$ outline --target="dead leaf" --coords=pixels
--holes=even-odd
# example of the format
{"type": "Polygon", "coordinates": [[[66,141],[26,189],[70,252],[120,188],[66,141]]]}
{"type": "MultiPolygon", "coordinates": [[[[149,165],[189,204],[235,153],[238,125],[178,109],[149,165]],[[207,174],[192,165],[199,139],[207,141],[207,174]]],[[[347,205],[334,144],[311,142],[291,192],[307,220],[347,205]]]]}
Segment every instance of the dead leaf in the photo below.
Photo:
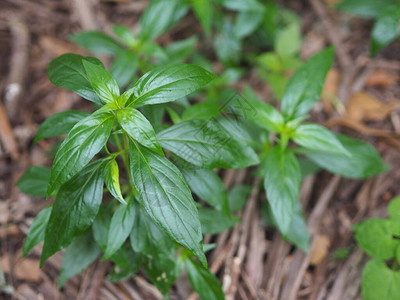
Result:
{"type": "Polygon", "coordinates": [[[366,86],[369,87],[381,87],[383,88],[388,87],[394,85],[398,82],[399,79],[399,75],[393,72],[391,72],[384,70],[376,70],[372,72],[371,72],[368,77],[366,82],[366,86]]]}
{"type": "Polygon", "coordinates": [[[323,107],[325,112],[329,114],[332,113],[333,109],[333,103],[336,98],[340,81],[340,74],[338,70],[334,68],[328,72],[323,89],[322,97],[322,101],[323,107]]]}
{"type": "Polygon", "coordinates": [[[359,92],[351,96],[349,102],[347,106],[346,117],[351,120],[359,122],[368,121],[380,121],[385,119],[390,113],[394,109],[400,106],[400,101],[395,101],[387,104],[364,92],[359,92]]]}
{"type": "Polygon", "coordinates": [[[310,265],[317,265],[322,262],[325,257],[327,256],[330,245],[330,240],[328,236],[326,235],[317,235],[315,243],[313,249],[311,253],[310,261],[310,265]]]}
{"type": "MultiPolygon", "coordinates": [[[[26,259],[20,259],[15,262],[12,262],[13,269],[14,275],[17,279],[22,280],[33,282],[39,282],[41,278],[40,274],[39,261],[38,259],[24,258],[26,259]]],[[[0,258],[0,268],[7,273],[11,272],[10,271],[10,257],[6,254],[0,258]]]]}

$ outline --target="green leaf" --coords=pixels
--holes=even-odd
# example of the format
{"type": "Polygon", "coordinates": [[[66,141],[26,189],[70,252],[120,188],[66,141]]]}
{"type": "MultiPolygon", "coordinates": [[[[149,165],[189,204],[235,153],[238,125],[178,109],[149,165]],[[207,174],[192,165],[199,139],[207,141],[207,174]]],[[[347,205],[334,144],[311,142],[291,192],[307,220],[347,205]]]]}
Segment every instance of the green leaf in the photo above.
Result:
{"type": "Polygon", "coordinates": [[[49,181],[50,175],[50,169],[47,167],[37,166],[33,166],[28,169],[25,172],[20,178],[16,184],[18,188],[26,194],[32,195],[38,197],[43,197],[46,195],[46,191],[47,185],[49,181]]]}
{"type": "Polygon", "coordinates": [[[203,28],[203,29],[207,36],[210,36],[211,32],[211,28],[213,16],[213,9],[212,0],[190,0],[193,7],[193,9],[203,28]]]}
{"type": "Polygon", "coordinates": [[[160,154],[160,155],[164,155],[160,145],[158,141],[154,130],[150,122],[146,118],[143,114],[142,114],[136,109],[132,107],[125,107],[117,112],[117,119],[121,126],[126,132],[130,137],[136,140],[141,144],[146,147],[160,154]]]}
{"type": "Polygon", "coordinates": [[[380,1],[372,0],[345,0],[335,5],[335,8],[362,17],[373,18],[377,18],[385,10],[387,6],[393,3],[393,0],[378,0],[380,1]]]}
{"type": "Polygon", "coordinates": [[[72,243],[66,250],[65,254],[64,254],[60,271],[60,275],[58,283],[58,287],[61,288],[64,284],[67,281],[79,273],[93,263],[99,255],[101,251],[93,238],[92,230],[88,230],[72,243]]]}
{"type": "Polygon", "coordinates": [[[137,272],[141,266],[143,262],[143,256],[137,253],[133,252],[129,246],[125,244],[125,245],[118,250],[110,259],[116,264],[115,266],[107,278],[112,282],[118,282],[122,280],[127,279],[137,272]]]}
{"type": "Polygon", "coordinates": [[[97,58],[91,57],[85,57],[74,54],[63,54],[49,63],[47,71],[50,81],[56,86],[65,88],[76,93],[82,97],[97,104],[102,105],[101,101],[93,89],[88,79],[82,63],[83,59],[99,66],[104,66],[97,58]]]}
{"type": "Polygon", "coordinates": [[[345,155],[351,158],[351,155],[344,147],[334,134],[324,127],[316,124],[303,124],[295,129],[295,133],[293,135],[293,140],[298,144],[308,149],[324,152],[335,153],[345,155]]]}
{"type": "Polygon", "coordinates": [[[29,229],[29,231],[24,243],[23,248],[23,252],[22,256],[25,257],[31,249],[42,241],[44,240],[46,227],[48,223],[50,216],[52,208],[52,204],[42,210],[38,213],[29,229]]]}
{"type": "Polygon", "coordinates": [[[104,180],[107,187],[112,196],[122,203],[122,204],[126,204],[126,202],[122,195],[119,180],[119,170],[117,162],[113,159],[106,164],[106,165],[104,169],[104,180]]]}
{"type": "Polygon", "coordinates": [[[375,148],[368,144],[345,135],[336,135],[337,138],[344,147],[351,155],[350,157],[339,154],[329,153],[308,149],[302,149],[298,151],[306,156],[311,160],[323,168],[333,173],[335,173],[347,178],[365,178],[373,176],[385,171],[388,167],[384,163],[375,148]]]}
{"type": "Polygon", "coordinates": [[[254,108],[256,112],[253,114],[249,114],[248,119],[250,120],[262,128],[266,129],[266,130],[275,132],[279,132],[284,124],[284,119],[280,112],[271,105],[257,100],[247,99],[254,108]]]}
{"type": "Polygon", "coordinates": [[[276,221],[277,226],[284,236],[288,233],[297,206],[301,180],[301,172],[299,164],[294,154],[288,149],[282,151],[279,147],[275,147],[267,154],[265,165],[267,166],[265,176],[264,185],[273,216],[276,221]]]}
{"type": "Polygon", "coordinates": [[[322,90],[326,75],[330,68],[331,68],[334,56],[334,49],[331,47],[320,52],[308,59],[306,63],[299,68],[291,78],[288,83],[282,100],[282,109],[284,116],[288,119],[293,119],[307,113],[318,100],[322,90]]]}
{"type": "Polygon", "coordinates": [[[137,69],[139,60],[137,56],[133,52],[128,50],[124,50],[119,53],[113,62],[111,66],[110,72],[115,79],[119,86],[122,87],[126,86],[131,81],[134,76],[137,69]]]}
{"type": "Polygon", "coordinates": [[[103,173],[104,163],[108,160],[99,160],[90,164],[79,173],[61,187],[57,195],[46,230],[41,260],[41,266],[51,256],[58,251],[66,247],[85,231],[93,222],[98,212],[102,200],[103,192],[103,173]]]}
{"type": "Polygon", "coordinates": [[[113,31],[128,47],[135,48],[138,44],[139,42],[137,38],[134,34],[128,27],[121,25],[117,25],[113,27],[113,31]]]}
{"type": "Polygon", "coordinates": [[[391,219],[399,219],[400,221],[400,196],[396,196],[398,197],[393,198],[390,202],[388,206],[388,214],[391,219]]]}
{"type": "Polygon", "coordinates": [[[94,238],[96,242],[99,246],[104,253],[107,247],[108,239],[108,233],[110,226],[112,215],[113,210],[114,212],[115,202],[113,201],[109,201],[101,205],[98,213],[94,221],[92,226],[94,238]]]}
{"type": "Polygon", "coordinates": [[[114,117],[111,113],[95,113],[83,119],[74,126],[67,137],[61,145],[55,157],[51,170],[51,174],[47,192],[47,198],[59,187],[80,171],[102,148],[106,143],[111,133],[114,117]]]}
{"type": "MultiPolygon", "coordinates": [[[[176,264],[174,260],[164,255],[158,255],[153,258],[148,260],[145,265],[145,271],[147,276],[164,296],[168,295],[170,288],[175,281],[178,277],[176,270],[176,264]]],[[[166,297],[167,299],[170,297],[166,297]]]]}
{"type": "Polygon", "coordinates": [[[228,196],[228,200],[230,209],[232,213],[235,213],[242,209],[246,203],[248,198],[249,197],[252,190],[252,186],[242,185],[236,185],[229,191],[228,196]]]}
{"type": "Polygon", "coordinates": [[[169,44],[165,50],[168,57],[167,61],[169,62],[167,63],[179,63],[185,61],[188,57],[195,49],[198,40],[195,35],[191,37],[183,40],[180,40],[169,44]]]}
{"type": "Polygon", "coordinates": [[[389,220],[382,219],[378,218],[373,218],[365,221],[355,226],[355,238],[359,246],[369,255],[375,258],[385,260],[393,258],[395,254],[397,243],[392,237],[391,227],[389,220]]]}
{"type": "Polygon", "coordinates": [[[199,217],[202,229],[203,234],[216,234],[222,232],[236,224],[240,219],[232,217],[223,212],[212,209],[206,208],[199,208],[199,217]]]}
{"type": "Polygon", "coordinates": [[[186,96],[206,85],[215,78],[215,75],[198,66],[189,64],[173,64],[171,65],[165,65],[154,68],[139,79],[133,87],[125,92],[122,97],[124,97],[127,101],[126,106],[133,105],[137,106],[142,105],[162,103],[174,101],[186,96]]]}
{"type": "Polygon", "coordinates": [[[140,37],[143,41],[155,38],[167,30],[171,27],[183,17],[186,13],[187,9],[187,5],[180,0],[174,0],[166,1],[160,0],[152,1],[146,10],[143,14],[140,19],[140,37]]]}
{"type": "Polygon", "coordinates": [[[396,3],[396,5],[392,5],[387,8],[382,15],[380,15],[373,27],[372,32],[372,38],[370,47],[371,49],[371,55],[374,56],[377,52],[400,36],[400,3],[396,3]]]}
{"type": "Polygon", "coordinates": [[[236,36],[234,31],[235,29],[233,25],[229,21],[225,20],[224,24],[222,25],[220,29],[217,33],[214,39],[214,49],[217,55],[219,61],[220,61],[225,65],[235,65],[239,63],[242,53],[242,47],[240,39],[236,36]]]}
{"type": "Polygon", "coordinates": [[[135,214],[133,201],[132,199],[126,204],[120,204],[113,215],[111,220],[110,227],[108,233],[108,239],[104,259],[110,258],[123,244],[128,237],[133,228],[135,214]]]}
{"type": "Polygon", "coordinates": [[[120,94],[119,88],[117,83],[110,73],[109,73],[101,66],[92,63],[84,59],[82,62],[87,75],[88,79],[91,84],[93,89],[99,97],[104,103],[114,103],[120,94]]]}
{"type": "Polygon", "coordinates": [[[190,191],[185,181],[183,176],[175,166],[168,160],[164,157],[144,148],[137,144],[131,142],[130,147],[130,169],[132,181],[138,193],[137,198],[140,204],[143,206],[150,217],[159,227],[163,228],[170,237],[189,250],[200,259],[203,265],[208,265],[203,252],[200,224],[196,207],[190,191]]]}
{"type": "Polygon", "coordinates": [[[391,270],[387,267],[385,263],[379,260],[372,260],[367,263],[364,269],[362,275],[362,281],[361,285],[362,295],[364,300],[392,300],[397,299],[400,294],[400,272],[391,270]]]}
{"type": "Polygon", "coordinates": [[[241,168],[257,164],[258,158],[254,151],[248,146],[233,139],[218,123],[211,120],[206,121],[196,120],[187,121],[174,125],[158,134],[159,141],[162,147],[172,152],[181,158],[198,167],[203,168],[241,168]]]}
{"type": "Polygon", "coordinates": [[[299,52],[301,44],[301,38],[299,24],[294,22],[293,22],[282,30],[276,39],[274,48],[278,55],[282,57],[293,56],[299,52]]]}
{"type": "Polygon", "coordinates": [[[95,54],[108,54],[113,55],[118,53],[122,49],[121,45],[108,35],[100,31],[83,31],[69,36],[70,40],[83,48],[95,54]]]}
{"type": "Polygon", "coordinates": [[[82,111],[70,110],[66,110],[68,111],[63,111],[55,114],[46,119],[41,125],[38,130],[34,139],[34,143],[40,140],[52,137],[61,135],[66,134],[72,129],[74,125],[85,117],[89,116],[89,113],[82,111]]]}
{"type": "Polygon", "coordinates": [[[174,243],[165,232],[161,229],[151,220],[149,216],[143,208],[136,204],[135,210],[134,223],[132,230],[130,234],[130,239],[131,247],[134,251],[145,255],[148,257],[153,258],[161,253],[168,255],[174,252],[175,247],[174,243]]]}
{"type": "Polygon", "coordinates": [[[297,208],[291,222],[289,230],[287,234],[287,239],[292,243],[302,250],[307,253],[309,251],[310,241],[310,237],[304,217],[301,210],[301,206],[299,202],[298,203],[297,208]]]}
{"type": "Polygon", "coordinates": [[[256,0],[222,0],[222,5],[227,8],[236,11],[261,11],[265,10],[264,6],[258,1],[256,0]]]}
{"type": "Polygon", "coordinates": [[[229,207],[226,190],[219,176],[212,170],[201,169],[193,168],[193,166],[181,169],[184,176],[190,187],[195,194],[200,198],[218,210],[229,214],[229,207]]]}
{"type": "Polygon", "coordinates": [[[263,20],[264,15],[263,11],[242,11],[240,12],[239,12],[235,21],[234,27],[233,30],[237,38],[242,39],[250,35],[251,34],[259,27],[263,20]]]}
{"type": "Polygon", "coordinates": [[[211,102],[200,102],[190,106],[186,109],[185,110],[182,115],[182,121],[203,119],[208,120],[216,116],[220,113],[220,108],[221,108],[217,103],[211,102]]]}
{"type": "Polygon", "coordinates": [[[213,300],[221,300],[225,299],[225,297],[220,284],[216,277],[207,269],[201,266],[201,265],[189,258],[190,259],[186,259],[186,266],[189,278],[192,285],[194,289],[199,295],[202,299],[213,300]]]}

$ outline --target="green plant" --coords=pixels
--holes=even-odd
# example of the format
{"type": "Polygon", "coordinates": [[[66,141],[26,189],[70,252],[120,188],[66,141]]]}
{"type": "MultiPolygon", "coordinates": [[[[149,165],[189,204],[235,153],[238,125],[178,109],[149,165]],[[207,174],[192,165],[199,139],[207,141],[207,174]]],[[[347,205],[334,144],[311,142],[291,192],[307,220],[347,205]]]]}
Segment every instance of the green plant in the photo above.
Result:
{"type": "Polygon", "coordinates": [[[184,121],[156,133],[152,125],[141,112],[146,106],[174,101],[186,96],[204,86],[214,79],[214,75],[198,66],[187,64],[175,64],[156,67],[144,75],[130,88],[121,94],[117,82],[97,58],[66,54],[52,61],[48,68],[48,75],[54,85],[68,89],[101,107],[91,114],[75,111],[67,111],[56,114],[47,119],[38,130],[35,141],[68,133],[58,150],[50,170],[43,167],[31,167],[19,180],[18,185],[22,191],[37,196],[55,197],[55,202],[40,212],[33,222],[24,245],[24,255],[37,244],[44,240],[41,265],[56,252],[67,247],[64,257],[59,281],[60,285],[92,263],[103,252],[103,259],[110,259],[116,265],[109,278],[114,281],[129,277],[143,265],[147,275],[164,295],[168,295],[170,286],[186,266],[192,284],[199,294],[207,299],[223,299],[223,294],[217,280],[208,270],[202,242],[202,231],[197,209],[186,179],[194,192],[211,207],[206,210],[223,215],[230,225],[237,221],[232,217],[227,195],[222,183],[211,168],[241,168],[259,163],[257,156],[251,148],[232,138],[217,122],[197,120],[184,121]],[[128,176],[120,178],[121,165],[128,176]],[[212,290],[203,290],[204,284],[211,284],[212,290]],[[171,162],[165,155],[164,150],[177,164],[171,162]],[[104,182],[106,187],[106,196],[102,196],[104,182]]]}
{"type": "Polygon", "coordinates": [[[344,135],[335,135],[327,129],[319,125],[311,123],[303,123],[312,107],[319,99],[326,74],[331,67],[334,53],[333,48],[329,48],[313,56],[297,70],[287,83],[281,104],[282,113],[269,104],[261,102],[253,92],[248,88],[244,95],[257,113],[249,114],[248,118],[265,131],[264,137],[270,133],[274,133],[272,140],[259,141],[255,149],[261,149],[259,175],[264,177],[264,186],[268,201],[267,215],[270,223],[276,226],[285,237],[304,250],[308,250],[309,238],[298,200],[302,175],[301,166],[297,157],[299,155],[303,156],[321,168],[348,178],[364,178],[375,175],[387,169],[379,155],[373,147],[363,142],[344,135]],[[293,142],[299,146],[293,148],[293,142]]]}
{"type": "Polygon", "coordinates": [[[393,0],[382,0],[378,1],[370,0],[346,0],[337,4],[336,8],[364,18],[377,19],[373,27],[371,36],[370,49],[371,55],[374,56],[377,52],[400,36],[400,2],[393,0]]]}
{"type": "Polygon", "coordinates": [[[355,236],[358,245],[366,254],[372,258],[363,269],[361,287],[363,299],[368,300],[373,300],[378,299],[387,300],[398,299],[400,294],[400,197],[396,197],[389,202],[388,211],[389,219],[377,218],[372,218],[354,226],[355,236]]]}

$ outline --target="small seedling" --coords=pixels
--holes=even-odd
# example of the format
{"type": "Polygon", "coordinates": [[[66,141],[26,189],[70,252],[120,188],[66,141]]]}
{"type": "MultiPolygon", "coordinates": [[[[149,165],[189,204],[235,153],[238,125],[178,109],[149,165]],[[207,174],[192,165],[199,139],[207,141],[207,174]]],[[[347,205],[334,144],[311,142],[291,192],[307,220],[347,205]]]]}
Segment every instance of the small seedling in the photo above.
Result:
{"type": "Polygon", "coordinates": [[[364,300],[387,299],[385,300],[399,299],[400,291],[400,197],[396,197],[389,202],[388,211],[389,219],[377,218],[372,218],[354,226],[355,236],[358,245],[366,254],[372,258],[365,266],[362,273],[361,289],[364,300]]]}

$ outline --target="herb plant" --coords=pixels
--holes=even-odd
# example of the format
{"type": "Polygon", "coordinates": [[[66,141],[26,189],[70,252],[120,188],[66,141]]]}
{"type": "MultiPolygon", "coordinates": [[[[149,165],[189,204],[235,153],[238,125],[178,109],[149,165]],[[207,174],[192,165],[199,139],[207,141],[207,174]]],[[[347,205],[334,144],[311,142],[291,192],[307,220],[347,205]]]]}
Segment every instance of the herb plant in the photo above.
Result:
{"type": "Polygon", "coordinates": [[[267,134],[274,133],[274,138],[258,145],[257,149],[261,149],[259,174],[264,177],[264,186],[268,201],[269,221],[277,227],[283,235],[304,250],[308,250],[309,238],[298,200],[302,175],[301,166],[297,157],[301,155],[314,164],[333,173],[349,178],[364,178],[378,174],[387,168],[377,152],[372,146],[360,141],[344,135],[335,135],[327,129],[317,124],[302,122],[308,118],[307,114],[318,100],[320,96],[327,72],[331,67],[334,55],[333,48],[328,48],[313,56],[297,70],[287,83],[281,104],[281,112],[269,104],[257,100],[255,94],[249,91],[244,95],[257,113],[248,114],[248,118],[256,124],[267,134]]]}
{"type": "Polygon", "coordinates": [[[393,198],[388,207],[389,219],[377,218],[372,218],[354,226],[355,236],[358,245],[366,254],[372,258],[363,269],[361,285],[362,295],[364,300],[384,299],[398,299],[400,294],[400,197],[393,198]]]}
{"type": "Polygon", "coordinates": [[[393,0],[383,0],[379,1],[369,0],[346,0],[335,5],[339,9],[363,18],[374,19],[376,20],[371,33],[370,51],[372,56],[373,56],[380,50],[399,37],[400,33],[399,29],[400,25],[400,2],[393,0]]]}
{"type": "Polygon", "coordinates": [[[56,252],[66,247],[59,281],[60,285],[89,265],[103,252],[103,259],[113,260],[115,267],[109,278],[116,281],[130,276],[143,266],[147,275],[164,295],[168,295],[170,286],[181,273],[185,265],[194,289],[206,299],[223,299],[222,291],[217,280],[208,270],[202,242],[202,232],[197,208],[186,179],[196,194],[233,224],[235,220],[231,215],[227,196],[222,183],[211,168],[241,168],[258,163],[257,155],[250,147],[235,140],[216,122],[196,120],[184,121],[156,133],[151,123],[141,112],[146,106],[174,101],[186,96],[204,86],[214,79],[214,75],[198,66],[187,64],[175,64],[156,67],[144,75],[130,88],[121,94],[117,82],[97,58],[66,54],[52,61],[48,68],[48,75],[54,85],[68,89],[101,107],[91,114],[75,111],[65,111],[52,116],[44,122],[37,132],[35,141],[68,133],[58,150],[50,170],[43,167],[32,167],[21,178],[18,185],[24,192],[38,196],[55,197],[54,203],[41,211],[33,222],[24,245],[24,255],[44,239],[41,261],[41,265],[56,252]],[[120,167],[128,176],[120,180],[120,167]],[[204,284],[210,285],[210,289],[204,290],[204,284]],[[177,165],[171,162],[167,157],[173,158],[177,165]]]}

